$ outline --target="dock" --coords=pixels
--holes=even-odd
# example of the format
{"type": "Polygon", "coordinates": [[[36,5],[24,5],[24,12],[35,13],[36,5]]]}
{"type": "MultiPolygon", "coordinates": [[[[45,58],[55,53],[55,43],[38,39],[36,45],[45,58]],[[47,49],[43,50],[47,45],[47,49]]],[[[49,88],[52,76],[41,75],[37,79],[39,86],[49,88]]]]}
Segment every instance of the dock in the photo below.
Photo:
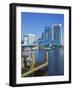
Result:
{"type": "Polygon", "coordinates": [[[43,68],[43,67],[47,67],[48,65],[48,53],[47,51],[45,58],[46,56],[46,61],[42,64],[36,67],[34,67],[35,58],[34,57],[36,56],[33,56],[33,61],[31,67],[31,69],[30,70],[26,72],[21,75],[23,77],[25,77],[31,74],[32,74],[37,71],[43,68]]]}

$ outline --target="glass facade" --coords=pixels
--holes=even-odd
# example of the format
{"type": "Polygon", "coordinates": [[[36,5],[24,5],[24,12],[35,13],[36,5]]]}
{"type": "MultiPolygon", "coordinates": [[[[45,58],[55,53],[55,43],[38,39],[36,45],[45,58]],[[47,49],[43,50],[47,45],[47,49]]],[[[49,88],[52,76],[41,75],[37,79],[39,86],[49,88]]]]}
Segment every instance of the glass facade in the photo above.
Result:
{"type": "Polygon", "coordinates": [[[45,27],[45,43],[46,45],[50,45],[51,43],[51,27],[49,26],[50,27],[45,27]]]}
{"type": "Polygon", "coordinates": [[[53,28],[53,34],[54,38],[53,42],[55,43],[52,43],[56,46],[60,46],[61,44],[61,24],[57,25],[54,25],[53,28]]]}

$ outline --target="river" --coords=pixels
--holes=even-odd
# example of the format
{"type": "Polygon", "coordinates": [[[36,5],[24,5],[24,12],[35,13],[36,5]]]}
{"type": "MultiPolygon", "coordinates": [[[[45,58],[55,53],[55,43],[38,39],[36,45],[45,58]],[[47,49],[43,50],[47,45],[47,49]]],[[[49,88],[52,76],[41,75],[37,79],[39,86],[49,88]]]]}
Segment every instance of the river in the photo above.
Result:
{"type": "Polygon", "coordinates": [[[33,51],[35,55],[35,59],[37,63],[38,61],[40,64],[45,62],[45,57],[44,56],[47,51],[48,53],[48,69],[47,73],[48,71],[48,76],[62,75],[64,75],[64,49],[60,48],[53,48],[55,49],[45,50],[39,50],[33,51]]]}

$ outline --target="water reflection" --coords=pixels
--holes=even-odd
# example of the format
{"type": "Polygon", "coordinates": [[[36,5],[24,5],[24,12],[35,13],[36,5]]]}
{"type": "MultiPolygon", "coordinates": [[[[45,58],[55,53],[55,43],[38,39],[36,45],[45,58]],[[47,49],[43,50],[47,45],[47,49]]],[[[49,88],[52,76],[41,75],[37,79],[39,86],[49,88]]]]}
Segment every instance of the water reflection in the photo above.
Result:
{"type": "Polygon", "coordinates": [[[48,57],[49,55],[48,62],[48,74],[49,76],[56,75],[63,75],[64,73],[64,50],[62,49],[52,49],[48,51],[48,57]]]}
{"type": "Polygon", "coordinates": [[[43,50],[39,50],[37,54],[35,50],[34,52],[36,56],[36,62],[39,62],[40,64],[45,62],[45,57],[44,57],[46,52],[48,52],[48,69],[47,73],[48,71],[48,76],[57,75],[64,75],[64,50],[62,49],[58,49],[57,47],[57,49],[43,50]]]}

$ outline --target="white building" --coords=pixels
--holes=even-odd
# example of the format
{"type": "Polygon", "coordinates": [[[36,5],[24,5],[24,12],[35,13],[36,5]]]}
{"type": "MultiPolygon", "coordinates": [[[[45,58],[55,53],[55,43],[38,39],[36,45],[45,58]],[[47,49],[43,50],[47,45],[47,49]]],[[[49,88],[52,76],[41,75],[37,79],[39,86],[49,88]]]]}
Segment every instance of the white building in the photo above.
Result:
{"type": "Polygon", "coordinates": [[[29,45],[33,44],[33,43],[35,40],[35,34],[26,34],[28,35],[24,35],[24,39],[23,42],[24,40],[24,45],[29,45]]]}
{"type": "Polygon", "coordinates": [[[24,35],[23,42],[24,45],[27,45],[28,43],[28,35],[24,35]]]}
{"type": "Polygon", "coordinates": [[[33,44],[33,43],[35,40],[35,34],[28,34],[28,44],[33,44]]]}

